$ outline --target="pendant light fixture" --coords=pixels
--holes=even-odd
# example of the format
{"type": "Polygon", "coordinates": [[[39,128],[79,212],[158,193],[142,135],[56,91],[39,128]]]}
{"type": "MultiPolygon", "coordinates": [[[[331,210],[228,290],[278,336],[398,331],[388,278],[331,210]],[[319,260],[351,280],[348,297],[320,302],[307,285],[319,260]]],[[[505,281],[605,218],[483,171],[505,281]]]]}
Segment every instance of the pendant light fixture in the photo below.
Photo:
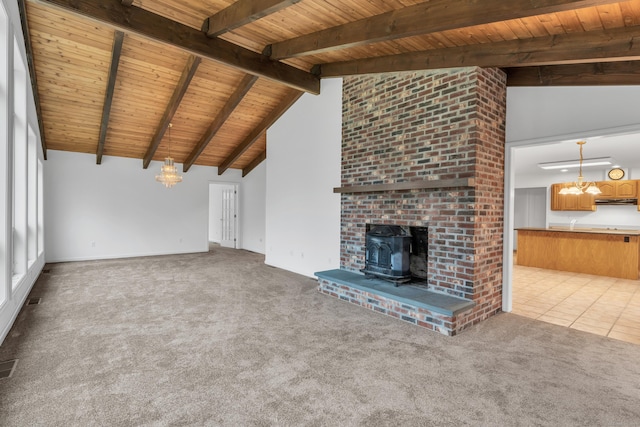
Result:
{"type": "Polygon", "coordinates": [[[583,194],[585,193],[594,195],[601,194],[601,190],[596,186],[594,182],[584,182],[584,179],[582,175],[583,151],[583,145],[586,144],[586,141],[578,141],[577,143],[580,148],[579,173],[578,179],[574,182],[572,186],[563,188],[559,192],[559,194],[566,195],[566,194],[577,195],[583,194]]]}
{"type": "Polygon", "coordinates": [[[174,160],[171,156],[171,130],[172,126],[171,122],[168,126],[169,134],[169,156],[165,158],[165,161],[161,168],[161,174],[155,176],[155,180],[163,184],[166,188],[170,188],[174,186],[177,182],[182,182],[182,176],[178,174],[176,166],[174,164],[174,160]]]}

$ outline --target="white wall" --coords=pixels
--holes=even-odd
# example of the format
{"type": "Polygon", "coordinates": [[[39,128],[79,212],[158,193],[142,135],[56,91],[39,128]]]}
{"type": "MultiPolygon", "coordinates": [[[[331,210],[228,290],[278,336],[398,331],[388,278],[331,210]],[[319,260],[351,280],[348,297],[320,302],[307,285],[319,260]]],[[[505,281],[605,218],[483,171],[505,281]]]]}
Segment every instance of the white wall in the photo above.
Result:
{"type": "Polygon", "coordinates": [[[240,170],[230,169],[219,178],[215,167],[194,166],[183,177],[183,182],[169,189],[156,182],[154,176],[159,173],[161,162],[152,162],[148,169],[143,169],[141,160],[105,156],[101,165],[95,165],[95,155],[49,150],[45,173],[45,224],[47,232],[45,241],[46,259],[50,262],[127,257],[179,253],[203,252],[208,250],[209,205],[209,181],[241,182],[240,170]]]}
{"type": "Polygon", "coordinates": [[[37,118],[31,85],[26,67],[27,60],[17,0],[1,0],[0,15],[0,343],[4,340],[44,265],[44,251],[39,243],[42,238],[42,219],[37,215],[40,209],[39,200],[42,194],[42,186],[38,181],[39,168],[43,159],[37,118]],[[14,152],[22,152],[27,155],[14,168],[13,159],[14,152]],[[19,270],[14,270],[15,264],[20,264],[19,270]],[[19,124],[13,117],[18,116],[19,124]],[[16,231],[11,230],[16,223],[16,231]],[[16,197],[12,194],[15,187],[16,197]]]}
{"type": "Polygon", "coordinates": [[[242,248],[254,252],[265,254],[266,200],[266,173],[269,162],[269,158],[251,171],[248,175],[243,178],[242,185],[240,189],[239,212],[240,210],[240,240],[242,248]]]}
{"type": "Polygon", "coordinates": [[[266,178],[266,264],[278,267],[312,277],[315,272],[339,267],[340,233],[340,197],[331,190],[340,185],[342,106],[342,79],[322,80],[321,95],[317,96],[306,94],[270,128],[267,134],[267,154],[268,164],[266,178]]]}
{"type": "Polygon", "coordinates": [[[549,137],[578,134],[582,137],[591,131],[636,125],[640,124],[640,86],[604,86],[600,87],[509,87],[507,91],[507,107],[506,138],[507,142],[534,140],[549,137]]]}

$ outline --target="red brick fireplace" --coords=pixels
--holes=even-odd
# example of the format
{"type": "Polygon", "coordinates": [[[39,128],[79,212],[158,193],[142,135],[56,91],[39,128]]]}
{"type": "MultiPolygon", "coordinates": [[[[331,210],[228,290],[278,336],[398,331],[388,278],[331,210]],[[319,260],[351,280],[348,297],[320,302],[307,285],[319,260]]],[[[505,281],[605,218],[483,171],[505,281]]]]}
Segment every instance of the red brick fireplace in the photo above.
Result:
{"type": "Polygon", "coordinates": [[[332,274],[319,274],[320,291],[360,305],[449,335],[453,335],[501,311],[502,291],[504,132],[506,105],[506,77],[500,69],[461,68],[444,70],[346,77],[343,86],[342,175],[341,188],[334,190],[341,193],[341,267],[332,274]],[[349,273],[358,283],[364,265],[366,224],[390,224],[408,227],[429,227],[426,292],[430,295],[426,304],[412,304],[410,299],[349,284],[349,273]],[[434,302],[444,299],[458,308],[442,311],[434,302]]]}

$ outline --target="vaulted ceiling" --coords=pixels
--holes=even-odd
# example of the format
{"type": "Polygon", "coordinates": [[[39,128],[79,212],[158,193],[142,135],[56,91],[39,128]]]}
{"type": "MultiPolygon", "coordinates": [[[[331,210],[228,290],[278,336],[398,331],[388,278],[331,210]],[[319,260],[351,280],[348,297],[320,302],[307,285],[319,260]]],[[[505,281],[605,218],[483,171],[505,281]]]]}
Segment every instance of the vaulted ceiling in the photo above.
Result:
{"type": "Polygon", "coordinates": [[[266,130],[304,93],[319,94],[321,78],[360,74],[470,66],[501,67],[507,71],[509,85],[591,85],[640,84],[640,1],[552,0],[224,0],[19,0],[25,28],[29,63],[38,105],[43,148],[47,149],[93,153],[99,165],[104,155],[137,158],[146,169],[152,159],[162,161],[169,153],[187,171],[194,165],[216,166],[220,175],[229,168],[241,169],[245,175],[266,158],[266,130]]]}

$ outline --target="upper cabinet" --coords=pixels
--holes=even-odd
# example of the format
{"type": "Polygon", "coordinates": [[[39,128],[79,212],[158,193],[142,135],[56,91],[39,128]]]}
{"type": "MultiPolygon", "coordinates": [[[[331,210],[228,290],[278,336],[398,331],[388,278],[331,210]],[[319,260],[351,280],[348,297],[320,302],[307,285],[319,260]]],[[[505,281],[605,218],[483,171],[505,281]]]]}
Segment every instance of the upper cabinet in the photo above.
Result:
{"type": "MultiPolygon", "coordinates": [[[[559,192],[563,187],[571,185],[567,183],[551,184],[551,210],[568,211],[596,211],[595,197],[589,194],[573,195],[560,195],[559,192]]],[[[620,181],[605,181],[595,182],[602,193],[596,197],[599,199],[637,198],[640,191],[640,180],[622,180],[620,181]]],[[[637,208],[640,212],[640,203],[637,208]]]]}
{"type": "Polygon", "coordinates": [[[605,181],[596,183],[596,184],[603,194],[598,195],[598,199],[615,198],[636,198],[638,194],[638,180],[623,180],[621,181],[605,181]]]}
{"type": "Polygon", "coordinates": [[[572,211],[596,211],[594,196],[589,194],[571,195],[560,195],[559,192],[566,184],[561,183],[559,184],[552,184],[551,189],[551,210],[572,211]]]}

